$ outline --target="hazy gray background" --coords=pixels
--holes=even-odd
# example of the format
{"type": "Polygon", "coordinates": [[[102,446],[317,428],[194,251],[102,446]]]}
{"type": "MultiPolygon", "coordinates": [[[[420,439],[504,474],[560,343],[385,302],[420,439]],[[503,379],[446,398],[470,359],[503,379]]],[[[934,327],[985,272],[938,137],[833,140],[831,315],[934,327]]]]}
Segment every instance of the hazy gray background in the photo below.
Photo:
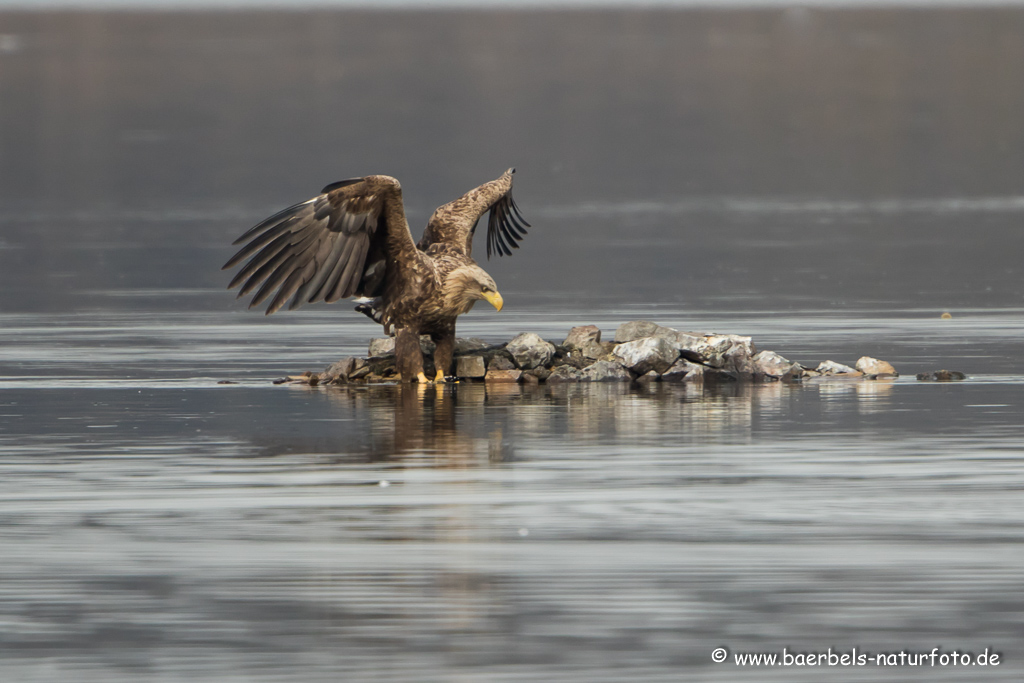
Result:
{"type": "Polygon", "coordinates": [[[221,265],[230,254],[229,241],[263,216],[312,195],[330,181],[372,172],[400,178],[416,235],[434,207],[515,165],[517,200],[536,228],[516,256],[490,265],[511,307],[564,297],[569,307],[628,305],[647,300],[697,308],[750,307],[750,297],[769,296],[773,307],[961,308],[1021,305],[1019,220],[1024,209],[1024,13],[1017,9],[954,10],[777,8],[751,11],[661,10],[371,12],[366,10],[60,13],[4,13],[0,19],[0,257],[5,311],[124,307],[225,309],[221,265]],[[114,289],[134,296],[110,298],[114,289]]]}

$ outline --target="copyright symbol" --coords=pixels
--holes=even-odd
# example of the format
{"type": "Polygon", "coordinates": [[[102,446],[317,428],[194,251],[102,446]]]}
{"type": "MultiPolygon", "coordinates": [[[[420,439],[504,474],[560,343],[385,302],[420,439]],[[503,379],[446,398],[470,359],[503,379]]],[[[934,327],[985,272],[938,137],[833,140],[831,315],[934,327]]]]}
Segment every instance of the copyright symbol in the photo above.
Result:
{"type": "Polygon", "coordinates": [[[723,647],[717,647],[712,652],[712,658],[713,662],[717,663],[721,663],[725,661],[728,655],[728,651],[723,647]]]}

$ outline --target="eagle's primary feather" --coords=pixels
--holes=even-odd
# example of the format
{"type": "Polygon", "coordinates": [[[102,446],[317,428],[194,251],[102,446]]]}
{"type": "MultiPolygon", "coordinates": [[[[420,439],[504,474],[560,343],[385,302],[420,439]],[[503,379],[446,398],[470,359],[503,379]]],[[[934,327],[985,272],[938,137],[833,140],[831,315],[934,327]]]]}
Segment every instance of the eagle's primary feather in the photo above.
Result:
{"type": "Polygon", "coordinates": [[[385,327],[387,333],[396,335],[397,364],[403,381],[424,380],[418,340],[420,334],[430,334],[436,344],[435,361],[438,379],[442,379],[451,366],[457,316],[468,311],[477,300],[487,300],[500,310],[503,301],[493,280],[472,258],[472,239],[480,218],[488,211],[487,254],[510,255],[530,226],[522,217],[511,195],[513,168],[434,211],[419,243],[414,243],[404,212],[400,183],[390,176],[374,175],[341,181],[326,186],[317,197],[283,210],[256,225],[233,242],[244,245],[224,266],[225,270],[245,263],[229,284],[229,289],[241,286],[239,298],[256,290],[249,308],[270,300],[265,313],[272,314],[287,304],[290,310],[315,301],[331,302],[350,297],[369,297],[372,301],[357,307],[385,327]]]}

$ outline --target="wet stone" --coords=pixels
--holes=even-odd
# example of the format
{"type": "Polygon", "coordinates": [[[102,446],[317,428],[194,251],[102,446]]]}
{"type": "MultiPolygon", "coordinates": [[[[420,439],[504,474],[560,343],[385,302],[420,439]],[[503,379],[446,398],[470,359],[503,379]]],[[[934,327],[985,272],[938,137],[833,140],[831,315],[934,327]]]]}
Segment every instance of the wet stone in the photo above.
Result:
{"type": "Polygon", "coordinates": [[[506,349],[511,353],[519,367],[525,370],[545,365],[550,361],[555,352],[555,346],[533,333],[522,333],[508,343],[506,349]]]}
{"type": "Polygon", "coordinates": [[[607,361],[598,361],[582,370],[582,378],[585,381],[598,382],[628,382],[632,380],[632,374],[617,362],[607,361]]]}
{"type": "Polygon", "coordinates": [[[689,360],[713,367],[733,369],[742,372],[750,372],[747,363],[757,352],[751,338],[746,336],[713,334],[698,336],[680,332],[676,337],[676,345],[683,357],[689,360]]]}
{"type": "Polygon", "coordinates": [[[583,380],[583,373],[579,370],[569,365],[558,365],[553,368],[546,381],[551,384],[558,383],[578,382],[583,380]]]}
{"type": "Polygon", "coordinates": [[[637,374],[641,375],[653,370],[659,373],[667,371],[679,356],[679,351],[661,337],[646,337],[619,344],[612,353],[617,361],[637,374]]]}
{"type": "Polygon", "coordinates": [[[661,377],[662,381],[669,382],[698,382],[703,381],[704,366],[693,363],[685,359],[678,359],[661,377]]]}
{"type": "Polygon", "coordinates": [[[456,359],[456,377],[461,378],[477,379],[482,378],[486,375],[486,368],[483,357],[474,355],[475,356],[461,356],[456,359]]]}
{"type": "Polygon", "coordinates": [[[773,351],[761,351],[751,359],[753,366],[753,372],[763,374],[769,377],[778,379],[783,377],[790,378],[800,377],[802,373],[802,368],[799,364],[792,362],[773,351]]]}
{"type": "Polygon", "coordinates": [[[524,372],[524,381],[527,376],[536,378],[539,381],[544,381],[551,375],[551,370],[542,366],[541,367],[533,368],[524,372]]]}
{"type": "Polygon", "coordinates": [[[334,382],[335,383],[343,383],[347,382],[349,376],[357,366],[358,359],[354,357],[347,357],[330,365],[321,375],[321,382],[326,383],[334,382]]]}
{"type": "Polygon", "coordinates": [[[586,341],[580,349],[580,352],[583,357],[587,359],[599,359],[609,354],[614,345],[610,348],[599,342],[591,341],[586,341]]]}
{"type": "Polygon", "coordinates": [[[522,371],[515,369],[509,370],[488,370],[484,378],[486,382],[513,383],[519,382],[522,375],[522,371]]]}
{"type": "Polygon", "coordinates": [[[917,380],[924,381],[957,381],[966,379],[966,375],[964,373],[957,371],[940,370],[938,371],[920,373],[916,375],[917,380]]]}
{"type": "Polygon", "coordinates": [[[647,384],[659,381],[660,377],[659,373],[652,370],[636,378],[636,382],[640,384],[647,384]]]}
{"type": "Polygon", "coordinates": [[[470,354],[476,352],[488,349],[492,346],[487,342],[478,338],[456,338],[453,351],[454,355],[470,354]]]}
{"type": "Polygon", "coordinates": [[[395,354],[395,339],[391,337],[372,339],[369,344],[368,353],[369,357],[377,357],[387,355],[395,354]]]}
{"type": "Polygon", "coordinates": [[[517,369],[515,364],[509,357],[502,355],[494,355],[486,366],[488,370],[500,371],[517,369]]]}
{"type": "Polygon", "coordinates": [[[562,345],[571,350],[583,350],[589,344],[600,344],[601,338],[601,330],[595,325],[572,327],[562,345]]]}
{"type": "MultiPolygon", "coordinates": [[[[395,354],[395,340],[393,337],[374,338],[369,342],[368,353],[368,357],[381,357],[395,354]]],[[[429,335],[420,335],[420,344],[421,352],[426,355],[432,355],[436,347],[429,335]]]]}
{"type": "Polygon", "coordinates": [[[842,375],[854,375],[858,376],[862,374],[861,372],[852,367],[829,360],[819,363],[815,371],[825,376],[842,375]]]}
{"type": "Polygon", "coordinates": [[[859,358],[856,364],[856,369],[862,372],[870,378],[887,377],[897,377],[898,373],[890,363],[866,356],[859,358]]]}

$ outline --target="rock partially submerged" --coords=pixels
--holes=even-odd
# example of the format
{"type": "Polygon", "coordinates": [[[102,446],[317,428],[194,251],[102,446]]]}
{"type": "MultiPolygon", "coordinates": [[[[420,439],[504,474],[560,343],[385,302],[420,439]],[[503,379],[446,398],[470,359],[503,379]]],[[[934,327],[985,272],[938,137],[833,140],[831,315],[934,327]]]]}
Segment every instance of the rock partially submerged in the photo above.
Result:
{"type": "MultiPolygon", "coordinates": [[[[761,382],[797,382],[809,379],[849,378],[884,379],[899,376],[891,364],[866,356],[858,360],[854,368],[827,359],[813,369],[792,361],[773,351],[758,350],[749,336],[678,331],[649,321],[633,321],[619,326],[612,342],[601,342],[601,329],[593,325],[573,327],[560,345],[532,333],[520,334],[506,344],[493,345],[479,339],[456,339],[453,370],[458,379],[473,381],[540,384],[583,382],[659,382],[705,383],[746,381],[761,382]]],[[[321,373],[306,373],[278,381],[311,385],[326,384],[393,382],[397,380],[393,339],[371,340],[368,358],[349,357],[334,363],[321,373]]],[[[432,343],[427,336],[420,339],[428,376],[433,376],[432,343]]],[[[917,378],[938,380],[963,379],[963,374],[942,371],[917,378]]]]}
{"type": "Polygon", "coordinates": [[[944,369],[936,371],[920,373],[916,375],[916,379],[922,381],[957,381],[966,379],[966,375],[958,371],[949,371],[944,369]]]}
{"type": "Polygon", "coordinates": [[[887,378],[899,376],[895,369],[890,363],[866,356],[859,358],[856,364],[855,368],[869,378],[887,378]]]}

